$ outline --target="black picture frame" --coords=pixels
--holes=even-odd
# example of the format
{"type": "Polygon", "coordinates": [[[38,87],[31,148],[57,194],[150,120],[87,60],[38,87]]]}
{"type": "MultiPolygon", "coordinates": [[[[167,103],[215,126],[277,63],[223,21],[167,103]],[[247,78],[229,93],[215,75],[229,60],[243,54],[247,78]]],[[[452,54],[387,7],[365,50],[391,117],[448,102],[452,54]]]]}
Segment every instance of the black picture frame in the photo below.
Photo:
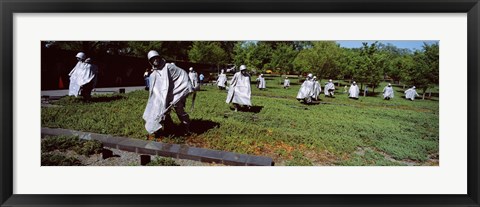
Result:
{"type": "Polygon", "coordinates": [[[402,206],[480,206],[479,197],[479,129],[478,125],[479,84],[479,18],[480,8],[478,0],[411,0],[407,1],[391,0],[339,0],[335,1],[327,0],[258,0],[254,1],[242,0],[223,1],[219,0],[145,0],[141,1],[127,0],[89,0],[84,1],[50,0],[0,0],[1,18],[1,54],[0,58],[1,68],[0,99],[2,122],[0,129],[1,133],[0,188],[0,200],[1,206],[151,206],[374,206],[394,205],[402,206]],[[13,13],[116,13],[118,12],[135,13],[152,13],[156,12],[173,13],[204,13],[208,12],[219,13],[255,13],[259,12],[272,13],[377,13],[467,13],[468,35],[468,171],[468,193],[464,195],[27,195],[13,194],[13,119],[13,66],[13,13]]]}

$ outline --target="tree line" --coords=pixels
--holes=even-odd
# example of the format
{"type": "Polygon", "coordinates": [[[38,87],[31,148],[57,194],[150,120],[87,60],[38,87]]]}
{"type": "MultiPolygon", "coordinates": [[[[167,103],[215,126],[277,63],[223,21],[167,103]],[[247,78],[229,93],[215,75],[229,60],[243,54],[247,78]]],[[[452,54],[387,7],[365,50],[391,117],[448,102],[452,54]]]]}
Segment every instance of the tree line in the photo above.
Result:
{"type": "Polygon", "coordinates": [[[130,56],[144,58],[149,50],[154,49],[161,53],[168,60],[212,64],[220,68],[228,64],[245,65],[255,73],[264,73],[267,69],[280,74],[299,74],[312,73],[316,75],[318,79],[343,79],[354,80],[362,85],[368,85],[374,89],[386,78],[392,79],[396,83],[401,83],[409,85],[414,85],[425,93],[428,89],[433,87],[439,83],[439,43],[427,44],[426,42],[420,50],[401,49],[391,44],[385,44],[377,42],[371,43],[364,43],[358,48],[346,48],[342,47],[334,41],[47,41],[43,43],[45,47],[51,47],[68,50],[83,51],[94,56],[102,53],[106,54],[130,56]]]}

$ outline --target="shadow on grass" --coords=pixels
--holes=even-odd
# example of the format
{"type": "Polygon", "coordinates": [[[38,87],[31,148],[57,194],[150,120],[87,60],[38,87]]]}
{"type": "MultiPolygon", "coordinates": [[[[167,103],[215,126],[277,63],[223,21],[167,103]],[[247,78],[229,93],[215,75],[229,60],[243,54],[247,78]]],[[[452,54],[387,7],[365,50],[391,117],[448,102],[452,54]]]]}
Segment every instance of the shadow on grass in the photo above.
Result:
{"type": "MultiPolygon", "coordinates": [[[[369,91],[368,93],[367,91],[366,97],[376,97],[384,93],[382,92],[373,92],[369,91]]],[[[364,92],[362,92],[358,95],[361,97],[365,96],[364,95],[364,92]]]]}
{"type": "Polygon", "coordinates": [[[209,130],[220,126],[220,124],[209,120],[195,119],[191,121],[190,127],[190,131],[198,135],[202,134],[208,131],[209,130]]]}
{"type": "MultiPolygon", "coordinates": [[[[264,106],[251,106],[250,108],[246,106],[239,106],[238,108],[238,112],[245,112],[258,113],[262,110],[264,106]]],[[[232,106],[229,108],[233,111],[236,109],[232,106]]]]}
{"type": "Polygon", "coordinates": [[[319,105],[321,103],[321,99],[317,99],[319,100],[309,102],[309,103],[302,100],[300,100],[300,103],[304,105],[319,105]]]}
{"type": "Polygon", "coordinates": [[[220,126],[220,124],[209,120],[196,119],[191,120],[189,129],[191,134],[186,134],[186,130],[183,126],[179,124],[175,124],[166,126],[167,130],[158,132],[155,134],[155,138],[163,137],[162,141],[168,143],[181,144],[185,144],[189,136],[197,136],[203,134],[211,129],[215,128],[220,126]]]}
{"type": "MultiPolygon", "coordinates": [[[[418,96],[420,97],[416,97],[414,101],[417,100],[431,101],[438,102],[439,100],[426,97],[424,98],[426,99],[422,99],[422,96],[418,96]]],[[[406,98],[405,96],[401,96],[401,98],[406,100],[410,100],[411,99],[406,99],[406,98]]]]}
{"type": "MultiPolygon", "coordinates": [[[[213,128],[220,126],[220,124],[219,123],[208,120],[198,119],[195,119],[191,120],[189,128],[191,134],[192,133],[198,135],[200,135],[204,133],[213,128]]],[[[186,130],[182,125],[178,124],[173,124],[171,123],[165,126],[166,130],[165,131],[160,133],[161,135],[166,136],[174,136],[176,137],[181,136],[185,136],[186,130]]]]}

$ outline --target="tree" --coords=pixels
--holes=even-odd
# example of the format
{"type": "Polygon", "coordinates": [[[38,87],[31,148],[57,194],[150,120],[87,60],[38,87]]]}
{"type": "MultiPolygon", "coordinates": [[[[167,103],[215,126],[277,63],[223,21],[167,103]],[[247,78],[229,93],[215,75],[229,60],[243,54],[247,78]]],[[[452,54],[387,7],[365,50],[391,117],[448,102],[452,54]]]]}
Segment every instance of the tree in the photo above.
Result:
{"type": "Polygon", "coordinates": [[[398,83],[402,80],[407,80],[407,76],[409,76],[405,74],[405,71],[410,70],[408,69],[413,68],[414,61],[413,59],[413,55],[407,54],[409,55],[405,55],[398,57],[396,57],[390,61],[390,66],[386,72],[388,76],[392,78],[394,82],[398,83]]]}
{"type": "Polygon", "coordinates": [[[379,42],[372,43],[369,47],[368,43],[364,42],[359,55],[360,59],[357,61],[357,65],[356,69],[354,73],[354,78],[362,83],[369,84],[372,88],[374,93],[376,88],[380,83],[383,79],[384,69],[385,65],[385,61],[387,57],[385,53],[380,53],[377,43],[379,42]]]}
{"type": "Polygon", "coordinates": [[[254,49],[248,54],[248,59],[250,64],[256,69],[262,71],[268,69],[268,65],[270,62],[272,53],[272,49],[271,45],[265,42],[257,42],[256,46],[252,48],[254,49]]]}
{"type": "Polygon", "coordinates": [[[389,43],[387,44],[379,43],[378,48],[379,52],[385,55],[384,64],[384,75],[387,75],[395,81],[399,82],[403,75],[402,72],[403,69],[411,66],[408,65],[412,64],[411,57],[412,51],[409,49],[401,49],[389,43]]]}
{"type": "Polygon", "coordinates": [[[314,73],[320,81],[323,77],[334,78],[340,77],[338,60],[341,55],[341,50],[339,46],[336,42],[332,41],[320,41],[318,42],[313,42],[312,47],[308,47],[300,51],[296,57],[294,61],[295,67],[299,69],[300,72],[310,72],[314,73]]]}
{"type": "Polygon", "coordinates": [[[109,55],[121,55],[145,58],[148,51],[153,50],[157,51],[165,58],[169,60],[187,60],[188,56],[187,52],[192,43],[189,41],[47,41],[46,46],[65,50],[76,51],[82,51],[86,53],[90,56],[95,56],[108,54],[109,55]]]}
{"type": "Polygon", "coordinates": [[[147,53],[151,50],[156,50],[161,53],[165,52],[161,50],[162,46],[162,42],[156,41],[129,41],[127,45],[130,48],[132,56],[144,58],[147,57],[147,53]]]}
{"type": "Polygon", "coordinates": [[[221,46],[222,45],[218,42],[202,41],[197,41],[192,44],[192,48],[189,50],[188,55],[191,62],[198,63],[205,63],[217,65],[217,68],[220,68],[220,65],[226,64],[228,60],[228,55],[221,46]]]}
{"type": "Polygon", "coordinates": [[[294,68],[293,62],[294,62],[296,55],[297,57],[298,52],[299,51],[295,50],[294,45],[285,43],[281,43],[275,46],[277,47],[272,51],[270,63],[268,65],[273,69],[278,69],[283,73],[288,73],[293,72],[294,68]]]}
{"type": "Polygon", "coordinates": [[[423,91],[423,99],[425,98],[425,94],[428,89],[439,83],[439,47],[438,43],[433,44],[429,45],[424,43],[422,51],[415,51],[413,55],[413,67],[407,68],[405,72],[407,80],[410,84],[414,85],[423,91]]]}
{"type": "Polygon", "coordinates": [[[251,49],[251,48],[255,46],[253,42],[239,42],[235,43],[233,51],[234,55],[233,60],[235,65],[239,66],[242,65],[247,65],[248,67],[247,60],[248,54],[251,49]]]}
{"type": "Polygon", "coordinates": [[[360,60],[360,51],[356,48],[353,49],[349,48],[343,48],[342,47],[341,52],[339,59],[339,65],[340,71],[343,76],[343,78],[348,77],[349,79],[353,79],[354,77],[355,72],[357,68],[357,64],[360,60]]]}
{"type": "Polygon", "coordinates": [[[236,43],[236,41],[221,41],[220,43],[222,48],[226,53],[228,57],[227,60],[228,63],[232,63],[234,56],[234,47],[236,43]]]}
{"type": "Polygon", "coordinates": [[[189,59],[189,49],[192,47],[193,43],[192,41],[164,41],[162,42],[161,53],[164,58],[171,60],[178,61],[188,61],[189,59]]]}
{"type": "Polygon", "coordinates": [[[234,61],[236,65],[245,65],[249,68],[254,72],[260,71],[268,68],[271,59],[272,51],[271,47],[269,43],[249,41],[239,42],[234,46],[234,61]]]}
{"type": "Polygon", "coordinates": [[[126,50],[127,45],[127,41],[49,41],[44,45],[50,48],[56,48],[64,50],[75,51],[80,51],[84,52],[89,56],[96,56],[104,54],[120,55],[124,55],[128,53],[128,50],[126,50]]]}

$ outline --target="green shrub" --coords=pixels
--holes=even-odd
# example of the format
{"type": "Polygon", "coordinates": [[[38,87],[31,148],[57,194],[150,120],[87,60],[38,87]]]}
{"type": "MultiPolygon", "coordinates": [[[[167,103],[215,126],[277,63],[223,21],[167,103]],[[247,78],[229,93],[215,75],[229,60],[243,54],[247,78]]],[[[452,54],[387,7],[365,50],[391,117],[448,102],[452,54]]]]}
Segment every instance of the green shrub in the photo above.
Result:
{"type": "Polygon", "coordinates": [[[64,151],[73,148],[79,144],[79,138],[75,136],[68,136],[63,135],[59,136],[48,136],[44,138],[41,142],[41,148],[42,152],[48,152],[56,150],[64,151]]]}
{"type": "Polygon", "coordinates": [[[79,166],[83,165],[80,160],[77,159],[73,157],[68,157],[61,155],[53,153],[42,153],[41,158],[41,165],[44,166],[79,166]]]}
{"type": "Polygon", "coordinates": [[[101,142],[96,140],[82,140],[75,136],[66,136],[62,135],[60,136],[48,136],[43,139],[41,143],[41,148],[43,153],[58,150],[63,152],[68,150],[72,150],[79,154],[87,156],[101,152],[103,146],[101,142]]]}
{"type": "Polygon", "coordinates": [[[100,141],[94,140],[89,140],[87,141],[81,141],[80,145],[76,145],[78,146],[73,149],[77,154],[88,156],[95,154],[101,153],[102,149],[103,149],[103,145],[100,141]]]}
{"type": "MultiPolygon", "coordinates": [[[[389,164],[400,165],[400,163],[390,163],[382,156],[368,153],[367,157],[355,157],[354,152],[359,147],[376,149],[396,160],[412,160],[420,164],[427,163],[430,154],[438,154],[439,146],[439,104],[437,96],[432,100],[422,100],[408,101],[402,98],[401,87],[394,86],[395,98],[389,101],[383,100],[381,93],[355,100],[350,100],[341,87],[336,93],[336,98],[326,98],[321,94],[321,105],[303,105],[295,99],[301,84],[292,84],[291,89],[283,89],[280,78],[267,81],[267,90],[262,90],[252,87],[252,105],[262,108],[256,112],[233,112],[229,105],[225,103],[226,91],[219,90],[214,86],[202,86],[202,91],[197,92],[194,112],[190,110],[191,98],[187,98],[186,109],[192,120],[191,130],[196,134],[187,137],[174,135],[163,137],[162,142],[185,144],[206,148],[273,157],[276,163],[287,163],[293,165],[323,164],[344,165],[385,165],[389,164]],[[290,148],[301,150],[300,146],[310,149],[312,157],[319,156],[326,153],[330,156],[338,158],[327,162],[314,163],[308,158],[291,156],[290,148]],[[204,127],[212,123],[217,124],[213,127],[204,127]],[[351,161],[358,158],[356,162],[351,161]]],[[[102,99],[93,97],[91,103],[87,103],[69,98],[63,100],[63,107],[42,108],[41,115],[42,127],[55,127],[141,139],[145,139],[146,133],[142,117],[148,97],[148,92],[142,90],[125,94],[123,98],[115,98],[114,94],[102,99]]],[[[179,121],[172,110],[173,121],[179,126],[179,121]]],[[[387,83],[383,83],[375,91],[380,91],[387,83]]],[[[320,80],[322,86],[326,80],[320,80]]]]}

